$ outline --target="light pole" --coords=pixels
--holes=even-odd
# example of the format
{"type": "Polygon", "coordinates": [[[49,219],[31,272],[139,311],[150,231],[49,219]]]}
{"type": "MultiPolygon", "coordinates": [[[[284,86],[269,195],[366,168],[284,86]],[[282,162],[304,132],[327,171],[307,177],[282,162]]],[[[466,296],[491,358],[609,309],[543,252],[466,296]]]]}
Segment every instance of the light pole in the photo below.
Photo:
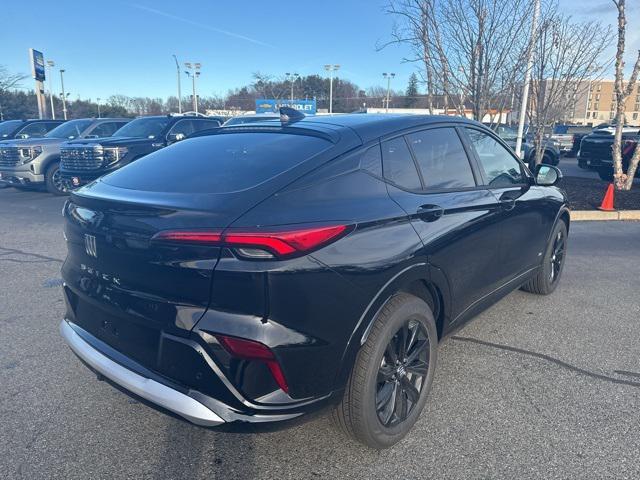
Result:
{"type": "Polygon", "coordinates": [[[49,75],[49,92],[50,100],[51,116],[54,121],[55,119],[55,113],[53,95],[53,78],[51,73],[52,69],[55,65],[54,61],[48,59],[47,64],[49,72],[48,77],[49,75]]]}
{"type": "Polygon", "coordinates": [[[383,73],[383,78],[387,79],[387,85],[386,106],[386,113],[390,112],[389,111],[390,95],[390,83],[391,79],[395,77],[395,73],[386,73],[387,72],[383,73]]]}
{"type": "Polygon", "coordinates": [[[534,12],[531,30],[531,35],[527,55],[528,56],[521,102],[517,135],[515,149],[515,153],[519,158],[521,155],[522,140],[524,131],[524,125],[526,114],[530,83],[531,72],[533,60],[533,53],[536,40],[538,19],[540,12],[540,0],[535,0],[534,12]]]}
{"type": "Polygon", "coordinates": [[[63,74],[65,71],[65,69],[60,69],[61,87],[62,93],[63,115],[66,122],[67,118],[66,97],[64,87],[64,81],[63,74]]]}
{"type": "Polygon", "coordinates": [[[196,89],[196,77],[200,76],[201,63],[196,63],[186,62],[184,66],[188,69],[185,73],[192,78],[193,98],[193,108],[196,114],[198,113],[198,105],[196,89]]]}
{"type": "Polygon", "coordinates": [[[333,72],[338,70],[341,66],[338,64],[328,64],[324,65],[325,70],[329,72],[330,78],[330,87],[329,108],[329,113],[332,113],[333,93],[333,72]]]}
{"type": "Polygon", "coordinates": [[[178,104],[178,109],[180,114],[182,113],[181,94],[181,79],[179,63],[176,55],[174,53],[173,57],[175,61],[177,72],[177,82],[178,104]]]}
{"type": "Polygon", "coordinates": [[[299,74],[295,73],[292,74],[288,72],[284,74],[290,83],[290,87],[291,91],[290,96],[291,101],[295,100],[294,99],[294,84],[296,80],[300,77],[299,74]]]}
{"type": "Polygon", "coordinates": [[[97,98],[97,106],[98,114],[98,118],[101,118],[101,114],[100,107],[101,98],[97,98]]]}

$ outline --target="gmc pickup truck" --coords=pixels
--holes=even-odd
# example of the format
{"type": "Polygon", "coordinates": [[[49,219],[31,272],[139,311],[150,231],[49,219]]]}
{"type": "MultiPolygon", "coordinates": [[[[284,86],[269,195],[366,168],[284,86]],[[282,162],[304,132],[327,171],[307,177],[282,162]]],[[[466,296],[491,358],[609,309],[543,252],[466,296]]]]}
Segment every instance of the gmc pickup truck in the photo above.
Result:
{"type": "Polygon", "coordinates": [[[97,139],[78,139],[63,144],[61,148],[61,176],[66,188],[73,190],[138,159],[146,155],[183,139],[196,132],[219,127],[222,123],[219,118],[212,117],[180,115],[139,117],[115,132],[111,138],[97,139]]]}
{"type": "Polygon", "coordinates": [[[72,120],[61,124],[40,138],[17,139],[10,141],[0,142],[0,178],[4,183],[14,186],[28,186],[44,184],[49,192],[55,195],[62,195],[67,193],[60,175],[60,148],[63,143],[70,140],[108,137],[131,120],[120,118],[108,118],[94,119],[88,118],[72,120]]]}

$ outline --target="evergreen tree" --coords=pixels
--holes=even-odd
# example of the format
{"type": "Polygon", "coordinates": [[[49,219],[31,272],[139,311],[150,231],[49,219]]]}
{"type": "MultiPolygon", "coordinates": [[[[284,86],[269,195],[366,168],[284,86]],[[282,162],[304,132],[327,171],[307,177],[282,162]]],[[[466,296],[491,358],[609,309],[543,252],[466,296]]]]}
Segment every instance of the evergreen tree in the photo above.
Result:
{"type": "Polygon", "coordinates": [[[418,79],[415,72],[411,74],[405,95],[406,95],[405,102],[405,107],[410,108],[414,107],[419,102],[417,97],[419,93],[418,90],[418,79]]]}

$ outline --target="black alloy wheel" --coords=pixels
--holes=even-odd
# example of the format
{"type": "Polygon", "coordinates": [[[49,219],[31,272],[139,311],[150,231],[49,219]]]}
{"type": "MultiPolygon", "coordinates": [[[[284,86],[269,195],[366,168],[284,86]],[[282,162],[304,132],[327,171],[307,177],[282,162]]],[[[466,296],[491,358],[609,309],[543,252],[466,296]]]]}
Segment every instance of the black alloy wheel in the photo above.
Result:
{"type": "Polygon", "coordinates": [[[406,420],[417,403],[429,369],[429,356],[430,344],[426,330],[422,324],[415,320],[408,320],[396,333],[387,346],[378,371],[378,381],[376,395],[376,409],[380,422],[386,427],[394,426],[406,420]]]}
{"type": "Polygon", "coordinates": [[[550,260],[550,264],[549,279],[552,284],[559,279],[564,259],[566,238],[563,230],[558,230],[553,240],[552,254],[550,260]]]}

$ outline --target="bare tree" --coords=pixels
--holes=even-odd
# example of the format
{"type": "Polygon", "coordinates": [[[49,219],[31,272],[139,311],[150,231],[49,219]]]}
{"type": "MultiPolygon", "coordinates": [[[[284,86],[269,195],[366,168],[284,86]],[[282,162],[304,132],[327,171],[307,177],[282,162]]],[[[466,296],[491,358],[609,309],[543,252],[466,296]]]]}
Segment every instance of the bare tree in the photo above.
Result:
{"type": "Polygon", "coordinates": [[[622,132],[624,124],[626,103],[627,99],[632,93],[640,73],[640,50],[629,80],[625,86],[624,77],[624,63],[626,31],[627,22],[625,8],[626,0],[612,0],[618,10],[618,31],[617,48],[615,64],[615,82],[614,87],[616,102],[616,113],[615,117],[616,125],[614,141],[612,148],[614,172],[614,184],[617,190],[630,190],[633,184],[634,176],[640,160],[640,147],[636,143],[635,151],[629,162],[626,174],[623,168],[622,139],[622,132]]]}
{"type": "Polygon", "coordinates": [[[29,76],[22,74],[14,74],[10,73],[6,67],[0,65],[0,92],[19,87],[21,81],[27,78],[29,76]]]}
{"type": "Polygon", "coordinates": [[[575,102],[577,92],[588,80],[601,74],[611,62],[602,59],[604,51],[611,45],[613,37],[611,28],[595,21],[574,23],[571,18],[560,13],[554,7],[543,16],[536,38],[532,71],[531,93],[532,97],[530,122],[533,129],[535,150],[535,164],[541,163],[544,151],[543,138],[546,128],[561,119],[575,102]]]}
{"type": "MultiPolygon", "coordinates": [[[[471,107],[474,119],[480,120],[491,110],[502,112],[510,102],[513,85],[522,72],[529,39],[528,30],[532,15],[532,2],[525,0],[390,0],[386,11],[398,18],[392,33],[392,39],[381,47],[396,43],[409,44],[413,56],[403,60],[424,63],[423,78],[426,83],[430,109],[433,109],[433,96],[441,92],[444,96],[446,108],[450,101],[468,103],[471,107]]],[[[457,103],[456,107],[459,112],[464,112],[465,104],[457,103]]]]}

